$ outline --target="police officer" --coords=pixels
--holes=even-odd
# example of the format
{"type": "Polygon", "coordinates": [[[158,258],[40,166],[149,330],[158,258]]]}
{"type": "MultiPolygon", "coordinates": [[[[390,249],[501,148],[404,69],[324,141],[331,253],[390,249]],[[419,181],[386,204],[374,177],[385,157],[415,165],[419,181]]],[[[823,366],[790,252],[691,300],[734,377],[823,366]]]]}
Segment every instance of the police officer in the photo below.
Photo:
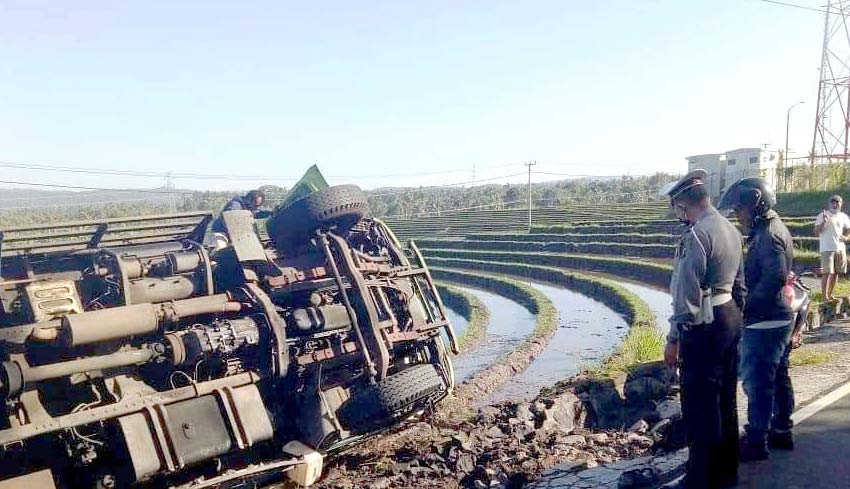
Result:
{"type": "MultiPolygon", "coordinates": [[[[248,191],[244,196],[236,196],[226,203],[221,212],[236,210],[248,210],[255,214],[265,201],[265,193],[260,189],[248,191]]],[[[220,215],[212,224],[211,230],[216,233],[224,233],[225,231],[223,220],[220,215]]]]}
{"type": "Polygon", "coordinates": [[[747,237],[747,252],[745,260],[745,276],[748,293],[744,315],[741,364],[743,385],[748,398],[748,420],[745,439],[741,442],[740,461],[762,460],[768,458],[768,448],[793,449],[792,426],[791,416],[794,406],[793,388],[788,371],[792,332],[790,304],[783,298],[781,291],[785,285],[793,264],[793,241],[790,233],[773,208],[776,203],[775,191],[764,178],[750,177],[738,181],[726,191],[718,206],[720,210],[736,214],[747,237]]]}
{"type": "Polygon", "coordinates": [[[677,249],[671,285],[673,308],[664,360],[672,367],[680,363],[682,410],[688,434],[689,457],[686,476],[668,487],[697,488],[713,488],[730,487],[737,483],[738,453],[738,427],[736,405],[736,392],[738,353],[744,297],[742,262],[742,239],[738,230],[711,205],[705,184],[707,175],[702,169],[691,172],[677,182],[664,186],[662,193],[670,198],[671,210],[686,227],[677,249]]]}

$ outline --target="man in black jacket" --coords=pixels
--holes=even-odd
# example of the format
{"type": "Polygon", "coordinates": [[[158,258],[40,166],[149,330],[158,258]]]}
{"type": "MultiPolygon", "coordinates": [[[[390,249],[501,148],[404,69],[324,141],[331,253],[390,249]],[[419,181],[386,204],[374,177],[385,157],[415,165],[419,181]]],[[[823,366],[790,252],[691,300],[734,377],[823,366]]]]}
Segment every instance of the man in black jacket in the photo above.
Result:
{"type": "Polygon", "coordinates": [[[748,398],[748,421],[745,438],[741,443],[740,457],[742,461],[766,459],[769,454],[768,447],[792,449],[793,445],[791,434],[792,422],[790,417],[794,406],[793,390],[788,372],[788,357],[790,352],[791,312],[781,293],[791,271],[793,262],[793,243],[791,235],[773,208],[776,202],[774,190],[764,179],[752,177],[739,180],[726,191],[718,207],[736,213],[747,238],[747,251],[745,259],[745,281],[748,293],[744,310],[744,329],[742,341],[742,376],[744,388],[748,398]]]}
{"type": "MultiPolygon", "coordinates": [[[[234,196],[231,200],[226,203],[221,212],[236,210],[248,210],[255,214],[265,201],[265,193],[260,189],[250,191],[243,196],[234,196]]],[[[211,229],[213,232],[224,233],[225,231],[224,222],[220,215],[212,224],[211,229]]]]}

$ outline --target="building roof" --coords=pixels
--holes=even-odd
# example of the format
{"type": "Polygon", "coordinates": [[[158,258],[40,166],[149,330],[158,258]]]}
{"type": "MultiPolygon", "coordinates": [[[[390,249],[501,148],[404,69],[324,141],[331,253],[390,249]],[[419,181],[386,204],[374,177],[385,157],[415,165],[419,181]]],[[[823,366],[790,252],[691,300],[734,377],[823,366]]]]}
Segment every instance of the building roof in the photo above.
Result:
{"type": "Polygon", "coordinates": [[[732,153],[747,152],[771,152],[776,150],[771,150],[757,147],[755,148],[749,147],[751,148],[740,148],[732,150],[726,152],[726,154],[732,153]]]}
{"type": "Polygon", "coordinates": [[[686,159],[700,158],[711,157],[719,157],[724,155],[724,153],[721,153],[717,154],[704,154],[688,156],[687,155],[686,159]]]}

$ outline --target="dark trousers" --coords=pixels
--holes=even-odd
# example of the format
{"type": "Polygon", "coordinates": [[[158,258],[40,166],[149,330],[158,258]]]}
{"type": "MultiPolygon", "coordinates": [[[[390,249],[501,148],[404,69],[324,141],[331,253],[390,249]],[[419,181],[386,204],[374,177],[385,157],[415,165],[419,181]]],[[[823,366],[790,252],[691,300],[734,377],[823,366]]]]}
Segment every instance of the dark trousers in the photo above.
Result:
{"type": "Polygon", "coordinates": [[[709,325],[691,326],[682,331],[680,348],[681,366],[682,406],[684,419],[688,432],[689,459],[687,466],[687,487],[692,488],[717,488],[734,481],[737,477],[738,459],[738,424],[736,402],[736,389],[739,358],[738,347],[741,335],[742,315],[740,309],[731,301],[714,308],[715,321],[709,325]]]}
{"type": "Polygon", "coordinates": [[[789,358],[791,350],[791,344],[789,341],[785,348],[778,367],[775,382],[776,389],[774,401],[774,407],[771,430],[776,433],[789,433],[793,427],[793,422],[791,418],[795,407],[795,401],[793,387],[789,372],[789,358]]]}
{"type": "Polygon", "coordinates": [[[743,386],[748,398],[748,422],[746,429],[748,443],[766,448],[768,431],[789,432],[793,425],[791,418],[794,406],[794,395],[788,368],[790,346],[791,324],[777,328],[763,329],[744,328],[742,344],[742,363],[741,363],[743,386]]]}

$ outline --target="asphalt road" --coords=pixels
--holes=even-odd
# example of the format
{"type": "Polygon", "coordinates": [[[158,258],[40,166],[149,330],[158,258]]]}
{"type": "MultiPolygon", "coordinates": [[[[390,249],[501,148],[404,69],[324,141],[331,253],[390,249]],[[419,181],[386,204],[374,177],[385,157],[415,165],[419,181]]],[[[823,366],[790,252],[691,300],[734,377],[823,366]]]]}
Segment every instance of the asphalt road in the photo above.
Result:
{"type": "Polygon", "coordinates": [[[845,396],[802,422],[795,429],[795,451],[773,451],[768,461],[742,464],[740,468],[740,482],[738,487],[744,488],[765,489],[779,488],[786,489],[813,489],[850,488],[850,394],[845,396]]]}

